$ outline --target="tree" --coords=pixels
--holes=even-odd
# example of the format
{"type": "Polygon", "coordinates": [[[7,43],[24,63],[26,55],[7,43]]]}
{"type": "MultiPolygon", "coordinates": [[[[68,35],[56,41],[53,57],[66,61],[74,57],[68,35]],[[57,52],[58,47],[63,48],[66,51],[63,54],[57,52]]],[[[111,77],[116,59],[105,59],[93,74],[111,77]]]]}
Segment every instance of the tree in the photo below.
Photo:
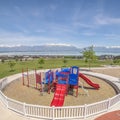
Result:
{"type": "Polygon", "coordinates": [[[91,63],[95,61],[96,60],[96,56],[94,50],[93,51],[93,46],[88,47],[90,48],[84,49],[83,53],[83,57],[84,57],[86,64],[87,62],[90,70],[91,64],[91,63]]]}
{"type": "Polygon", "coordinates": [[[17,62],[19,59],[19,57],[18,56],[14,56],[15,61],[17,62]]]}
{"type": "Polygon", "coordinates": [[[3,59],[2,57],[1,62],[4,63],[5,61],[4,57],[3,59]]]}
{"type": "Polygon", "coordinates": [[[16,61],[11,61],[11,59],[8,63],[9,66],[11,70],[9,71],[13,71],[13,69],[16,63],[14,62],[16,61]]]}
{"type": "Polygon", "coordinates": [[[40,64],[40,68],[42,68],[42,64],[44,64],[45,63],[44,58],[43,60],[42,58],[38,60],[38,64],[40,64]]]}
{"type": "Polygon", "coordinates": [[[63,59],[64,67],[66,67],[66,65],[64,65],[68,62],[67,61],[66,59],[63,59]]]}

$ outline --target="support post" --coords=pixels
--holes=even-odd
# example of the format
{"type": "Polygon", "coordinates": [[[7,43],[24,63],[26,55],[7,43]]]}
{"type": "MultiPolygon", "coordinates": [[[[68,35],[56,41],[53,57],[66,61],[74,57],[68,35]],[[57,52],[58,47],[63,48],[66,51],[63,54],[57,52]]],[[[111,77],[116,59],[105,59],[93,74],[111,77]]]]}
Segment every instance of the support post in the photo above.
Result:
{"type": "Polygon", "coordinates": [[[111,102],[111,100],[112,99],[108,98],[108,102],[107,111],[109,110],[111,102]]]}
{"type": "Polygon", "coordinates": [[[87,111],[87,104],[85,104],[84,107],[84,120],[87,116],[87,113],[86,115],[87,111]]]}
{"type": "Polygon", "coordinates": [[[26,107],[25,109],[26,103],[23,103],[23,108],[24,116],[26,116],[26,107]]]}
{"type": "Polygon", "coordinates": [[[54,109],[55,111],[55,107],[53,105],[52,108],[52,120],[55,120],[54,113],[55,115],[54,109]]]}
{"type": "Polygon", "coordinates": [[[27,76],[28,86],[29,88],[29,79],[28,68],[27,69],[27,76]]]}
{"type": "Polygon", "coordinates": [[[8,103],[8,98],[9,97],[5,96],[6,100],[6,107],[9,108],[8,103]]]}
{"type": "Polygon", "coordinates": [[[22,67],[22,76],[23,86],[24,84],[24,69],[22,67]]]}
{"type": "Polygon", "coordinates": [[[36,90],[37,88],[37,73],[35,68],[35,73],[36,85],[36,90]]]}

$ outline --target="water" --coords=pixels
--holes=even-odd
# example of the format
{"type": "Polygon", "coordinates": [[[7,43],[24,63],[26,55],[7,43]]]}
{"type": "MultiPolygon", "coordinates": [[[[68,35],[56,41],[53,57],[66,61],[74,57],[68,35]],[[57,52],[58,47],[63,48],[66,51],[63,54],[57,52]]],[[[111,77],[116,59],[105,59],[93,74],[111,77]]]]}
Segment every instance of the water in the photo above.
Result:
{"type": "MultiPolygon", "coordinates": [[[[64,51],[60,52],[62,51],[58,52],[60,51],[54,52],[56,51],[48,52],[50,51],[46,52],[0,52],[0,56],[6,55],[7,56],[12,56],[16,55],[20,56],[25,55],[29,55],[33,56],[36,55],[40,55],[44,56],[48,55],[55,56],[53,55],[62,56],[82,56],[82,53],[81,53],[77,51],[68,51],[62,52],[64,51]]],[[[116,56],[120,55],[120,54],[118,51],[117,53],[113,52],[95,52],[97,56],[104,55],[112,55],[116,56]]]]}

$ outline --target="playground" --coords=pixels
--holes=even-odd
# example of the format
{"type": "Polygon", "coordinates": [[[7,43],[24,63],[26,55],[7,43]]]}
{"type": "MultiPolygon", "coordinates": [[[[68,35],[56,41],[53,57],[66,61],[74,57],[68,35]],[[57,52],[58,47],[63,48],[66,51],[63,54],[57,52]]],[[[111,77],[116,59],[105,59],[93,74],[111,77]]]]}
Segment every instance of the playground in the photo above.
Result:
{"type": "Polygon", "coordinates": [[[50,70],[44,71],[44,74],[37,71],[36,70],[30,74],[26,72],[22,73],[22,79],[20,79],[9,84],[3,91],[5,95],[13,99],[23,102],[31,104],[36,104],[48,106],[71,106],[88,104],[96,102],[107,99],[116,95],[115,91],[109,84],[102,80],[94,77],[84,75],[80,72],[79,74],[79,68],[75,66],[74,66],[69,69],[67,68],[56,71],[55,69],[54,71],[50,70]],[[44,77],[45,81],[42,81],[44,77]],[[56,81],[53,81],[53,77],[54,79],[56,81]],[[29,82],[28,80],[29,77],[29,82]],[[24,76],[24,80],[23,78],[24,76]]]}

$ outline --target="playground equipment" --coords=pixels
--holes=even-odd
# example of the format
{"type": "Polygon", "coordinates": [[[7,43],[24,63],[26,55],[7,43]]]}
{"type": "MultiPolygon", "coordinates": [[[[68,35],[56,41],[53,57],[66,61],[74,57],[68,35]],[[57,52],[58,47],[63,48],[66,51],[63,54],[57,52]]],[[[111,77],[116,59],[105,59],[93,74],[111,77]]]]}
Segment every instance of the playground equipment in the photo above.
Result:
{"type": "Polygon", "coordinates": [[[72,68],[71,66],[69,78],[69,82],[70,88],[75,89],[76,89],[76,98],[78,95],[78,86],[79,88],[78,82],[79,78],[78,77],[79,71],[79,67],[75,66],[73,66],[72,68]]]}
{"type": "Polygon", "coordinates": [[[56,107],[60,106],[63,106],[65,96],[67,89],[66,85],[67,86],[66,84],[57,84],[55,94],[54,92],[54,96],[50,106],[58,106],[56,107]]]}
{"type": "Polygon", "coordinates": [[[69,88],[76,89],[77,89],[76,92],[76,97],[78,94],[78,76],[79,68],[75,66],[74,66],[69,69],[64,69],[59,72],[58,72],[56,76],[58,77],[58,82],[55,93],[54,94],[53,100],[52,101],[50,105],[51,106],[57,106],[55,107],[63,106],[64,101],[65,97],[66,94],[67,96],[69,89],[69,88]]]}
{"type": "Polygon", "coordinates": [[[25,72],[23,68],[22,70],[22,79],[23,83],[22,81],[23,85],[25,85],[25,81],[27,81],[27,84],[26,84],[29,88],[29,79],[28,68],[27,69],[25,72]]]}
{"type": "Polygon", "coordinates": [[[52,71],[54,70],[49,70],[41,73],[37,73],[36,69],[34,73],[35,78],[34,82],[31,82],[31,77],[28,76],[32,74],[31,73],[29,74],[28,68],[25,74],[23,69],[22,71],[23,85],[27,84],[28,87],[33,85],[29,84],[31,83],[35,83],[36,89],[38,89],[38,83],[40,86],[40,92],[42,92],[43,94],[45,86],[47,86],[47,91],[50,95],[50,90],[54,92],[54,96],[51,102],[50,106],[63,106],[65,97],[69,92],[71,90],[75,89],[76,91],[76,96],[77,98],[78,94],[79,83],[81,84],[81,87],[87,95],[88,96],[89,96],[88,92],[84,87],[82,82],[79,82],[79,81],[79,77],[83,79],[85,82],[91,86],[96,89],[99,89],[100,87],[99,85],[94,83],[87,77],[84,74],[80,73],[79,72],[79,68],[80,67],[74,66],[70,68],[65,68],[58,71],[59,70],[52,71]],[[26,76],[26,80],[25,78],[26,76]]]}
{"type": "Polygon", "coordinates": [[[79,73],[79,77],[80,77],[84,80],[86,80],[84,81],[88,83],[88,84],[96,89],[99,89],[101,87],[99,85],[94,83],[88,78],[83,74],[81,73],[79,73]]]}
{"type": "Polygon", "coordinates": [[[48,93],[50,94],[51,85],[54,78],[53,77],[53,72],[50,70],[46,72],[45,75],[44,83],[42,84],[46,84],[48,87],[48,93]]]}
{"type": "Polygon", "coordinates": [[[35,79],[35,75],[34,70],[31,70],[27,68],[28,69],[22,69],[22,81],[23,85],[25,85],[29,87],[30,85],[30,87],[34,87],[36,83],[35,79]]]}
{"type": "Polygon", "coordinates": [[[38,70],[34,70],[30,71],[27,69],[26,70],[22,69],[22,77],[23,85],[25,85],[29,87],[35,87],[36,89],[40,89],[40,92],[44,92],[44,87],[46,84],[48,91],[49,94],[50,92],[51,86],[50,86],[53,81],[54,77],[54,75],[53,71],[49,70],[45,72],[42,73],[38,72],[36,71],[38,70]],[[39,88],[38,86],[39,84],[39,88]]]}
{"type": "Polygon", "coordinates": [[[41,74],[42,73],[37,73],[36,68],[35,70],[36,82],[36,89],[38,89],[38,83],[40,86],[40,92],[44,91],[43,90],[42,87],[43,89],[42,85],[41,74]]]}

